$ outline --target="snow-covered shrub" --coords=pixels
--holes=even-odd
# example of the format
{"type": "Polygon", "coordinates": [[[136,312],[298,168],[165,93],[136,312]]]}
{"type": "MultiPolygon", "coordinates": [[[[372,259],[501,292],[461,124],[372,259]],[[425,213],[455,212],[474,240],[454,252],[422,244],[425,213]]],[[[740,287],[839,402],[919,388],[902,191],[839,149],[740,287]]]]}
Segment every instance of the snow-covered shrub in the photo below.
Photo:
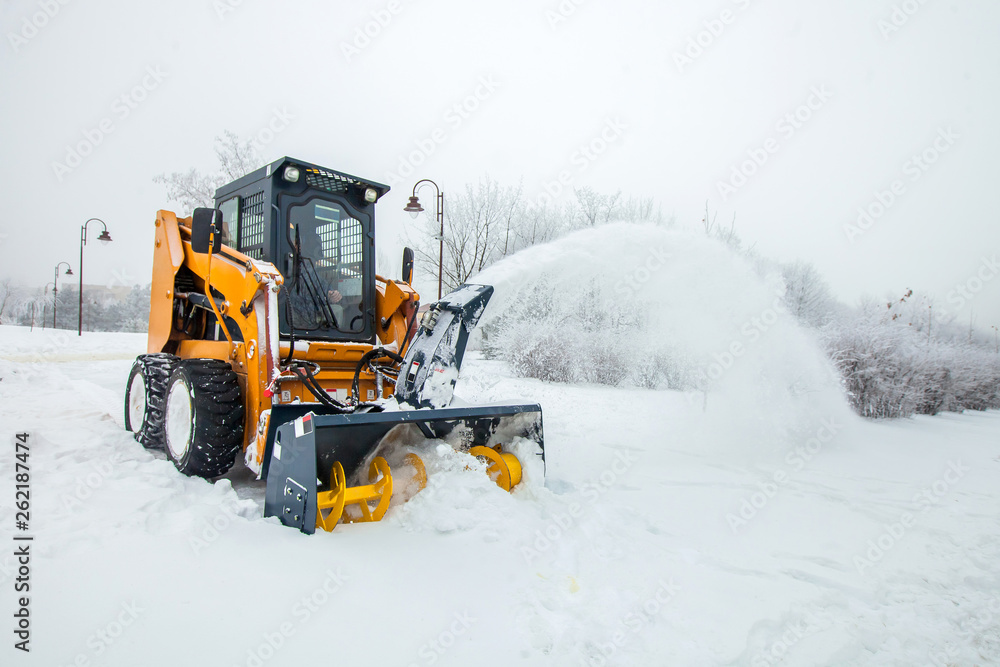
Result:
{"type": "Polygon", "coordinates": [[[589,382],[613,386],[618,386],[625,382],[631,375],[628,355],[618,346],[599,343],[588,348],[584,365],[583,377],[589,382]]]}
{"type": "Polygon", "coordinates": [[[918,376],[919,362],[916,357],[909,332],[904,329],[860,318],[844,325],[836,326],[828,331],[826,340],[829,354],[841,374],[849,401],[858,414],[871,418],[895,418],[911,416],[924,401],[923,388],[918,376]]]}
{"type": "Polygon", "coordinates": [[[620,342],[642,325],[641,317],[630,304],[605,308],[606,299],[601,285],[595,280],[575,294],[555,294],[549,287],[552,283],[548,275],[541,280],[522,288],[508,302],[504,313],[483,326],[483,350],[487,357],[504,359],[518,375],[554,382],[588,382],[615,386],[625,383],[632,373],[631,356],[620,342]]]}
{"type": "Polygon", "coordinates": [[[685,391],[703,388],[703,380],[696,364],[690,356],[673,349],[658,349],[654,346],[650,346],[631,356],[629,363],[629,384],[645,389],[685,391]]]}
{"type": "Polygon", "coordinates": [[[521,346],[505,346],[499,350],[501,358],[507,361],[517,375],[552,382],[570,382],[575,379],[572,355],[567,354],[564,342],[552,334],[537,336],[531,336],[521,346]]]}
{"type": "Polygon", "coordinates": [[[944,411],[981,410],[1000,407],[1000,357],[980,347],[958,341],[937,339],[903,320],[882,317],[868,310],[853,318],[832,325],[826,329],[826,341],[829,353],[840,371],[852,407],[862,416],[873,418],[909,417],[915,413],[933,415],[944,411]]]}
{"type": "Polygon", "coordinates": [[[668,377],[664,371],[665,361],[662,354],[649,355],[643,355],[639,358],[631,360],[631,377],[636,386],[646,389],[658,389],[668,385],[668,377]]]}
{"type": "Polygon", "coordinates": [[[963,346],[954,352],[956,372],[952,373],[953,382],[951,389],[954,407],[945,408],[957,411],[965,409],[974,410],[983,410],[1000,408],[1000,356],[993,352],[970,346],[963,346]]]}
{"type": "Polygon", "coordinates": [[[835,302],[826,283],[812,265],[804,262],[795,262],[781,266],[782,277],[786,287],[783,303],[787,310],[805,325],[813,327],[822,327],[830,322],[835,312],[835,302]]]}

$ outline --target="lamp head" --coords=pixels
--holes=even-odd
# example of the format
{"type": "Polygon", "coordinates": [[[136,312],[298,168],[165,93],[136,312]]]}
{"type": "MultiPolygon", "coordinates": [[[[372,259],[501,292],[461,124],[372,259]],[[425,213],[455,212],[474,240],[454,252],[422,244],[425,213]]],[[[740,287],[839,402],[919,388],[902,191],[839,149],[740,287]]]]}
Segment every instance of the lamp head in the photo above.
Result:
{"type": "Polygon", "coordinates": [[[409,203],[404,207],[404,211],[408,212],[414,219],[424,210],[420,204],[418,197],[414,195],[409,197],[409,203]]]}

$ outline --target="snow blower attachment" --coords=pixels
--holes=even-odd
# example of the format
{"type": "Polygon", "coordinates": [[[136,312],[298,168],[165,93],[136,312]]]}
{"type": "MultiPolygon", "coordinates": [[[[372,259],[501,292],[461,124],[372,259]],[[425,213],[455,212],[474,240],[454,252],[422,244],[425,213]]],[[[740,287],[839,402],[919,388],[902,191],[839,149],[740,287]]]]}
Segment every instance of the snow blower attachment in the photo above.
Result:
{"type": "MultiPolygon", "coordinates": [[[[490,286],[464,285],[428,309],[401,365],[394,396],[399,409],[322,415],[308,414],[278,428],[268,468],[265,516],[278,516],[283,523],[311,534],[317,526],[331,531],[347,505],[354,503],[361,512],[350,515],[349,521],[378,521],[386,511],[393,488],[392,471],[382,452],[404,451],[428,440],[441,440],[455,449],[486,459],[488,472],[501,488],[510,491],[522,478],[521,462],[508,449],[517,437],[537,442],[539,455],[543,456],[541,408],[536,404],[442,407],[450,404],[468,338],[493,292],[490,286]],[[370,484],[345,488],[345,480],[357,479],[366,470],[370,484]]],[[[421,486],[427,482],[424,462],[411,451],[401,460],[421,486]]]]}
{"type": "Polygon", "coordinates": [[[428,483],[428,472],[418,452],[445,445],[480,459],[495,483],[508,491],[520,482],[524,456],[543,456],[541,408],[537,405],[454,406],[451,401],[468,340],[492,294],[492,286],[464,285],[429,307],[418,324],[419,296],[412,286],[413,252],[405,248],[400,281],[375,274],[374,207],[389,187],[298,160],[283,158],[216,190],[215,209],[196,209],[189,219],[161,210],[156,219],[147,353],[137,358],[126,385],[125,424],[145,448],[161,449],[183,474],[212,478],[228,472],[242,448],[244,463],[266,481],[265,514],[310,534],[318,527],[330,531],[339,523],[382,519],[394,495],[402,500],[428,483]]]}

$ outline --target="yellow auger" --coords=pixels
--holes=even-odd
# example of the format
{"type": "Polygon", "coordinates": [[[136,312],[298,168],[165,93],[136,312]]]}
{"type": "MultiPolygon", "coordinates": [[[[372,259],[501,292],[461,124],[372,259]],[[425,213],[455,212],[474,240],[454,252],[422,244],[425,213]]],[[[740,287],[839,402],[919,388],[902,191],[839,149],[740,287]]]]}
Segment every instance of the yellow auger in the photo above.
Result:
{"type": "Polygon", "coordinates": [[[502,452],[501,445],[492,448],[484,446],[471,447],[469,453],[474,456],[485,458],[488,463],[487,472],[492,480],[496,482],[498,486],[508,492],[522,480],[522,467],[515,454],[502,452]]]}
{"type": "MultiPolygon", "coordinates": [[[[317,493],[316,528],[331,532],[342,519],[344,523],[355,523],[380,521],[388,510],[394,489],[392,470],[384,457],[376,456],[369,466],[369,485],[347,487],[345,471],[339,462],[334,462],[331,472],[330,490],[317,493]],[[357,507],[357,511],[344,511],[351,506],[357,507]]],[[[522,480],[522,468],[520,462],[514,454],[502,451],[501,445],[492,448],[483,446],[471,447],[469,454],[481,459],[486,459],[488,476],[502,489],[509,492],[522,480]]],[[[408,453],[402,463],[414,469],[413,480],[419,490],[423,490],[428,482],[426,468],[421,458],[413,453],[408,453]]]]}
{"type": "MultiPolygon", "coordinates": [[[[393,492],[393,481],[392,472],[385,458],[379,456],[374,458],[369,467],[369,485],[347,487],[344,469],[339,462],[335,462],[331,471],[330,491],[317,493],[317,508],[316,527],[331,532],[343,517],[345,523],[368,522],[380,521],[388,510],[393,492]],[[345,517],[343,512],[349,506],[356,506],[361,515],[351,512],[345,517]],[[369,503],[375,503],[374,508],[369,503]]],[[[426,487],[427,475],[422,459],[414,453],[408,453],[403,462],[415,469],[414,479],[421,491],[426,487]]]]}

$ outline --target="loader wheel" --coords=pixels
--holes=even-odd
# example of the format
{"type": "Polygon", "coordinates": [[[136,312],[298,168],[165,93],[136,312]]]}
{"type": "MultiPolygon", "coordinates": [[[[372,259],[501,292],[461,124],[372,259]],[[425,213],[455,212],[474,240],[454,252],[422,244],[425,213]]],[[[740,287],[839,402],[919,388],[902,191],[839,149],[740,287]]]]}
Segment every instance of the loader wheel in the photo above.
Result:
{"type": "Polygon", "coordinates": [[[133,364],[126,386],[124,411],[125,427],[134,434],[135,439],[148,449],[159,449],[163,448],[164,430],[164,405],[168,381],[179,360],[176,356],[168,354],[148,354],[139,356],[133,364]]]}
{"type": "Polygon", "coordinates": [[[196,359],[181,361],[170,377],[166,391],[165,448],[168,457],[181,472],[187,475],[210,478],[225,474],[234,463],[236,453],[243,443],[244,423],[244,407],[237,377],[228,363],[220,360],[196,359]]]}

